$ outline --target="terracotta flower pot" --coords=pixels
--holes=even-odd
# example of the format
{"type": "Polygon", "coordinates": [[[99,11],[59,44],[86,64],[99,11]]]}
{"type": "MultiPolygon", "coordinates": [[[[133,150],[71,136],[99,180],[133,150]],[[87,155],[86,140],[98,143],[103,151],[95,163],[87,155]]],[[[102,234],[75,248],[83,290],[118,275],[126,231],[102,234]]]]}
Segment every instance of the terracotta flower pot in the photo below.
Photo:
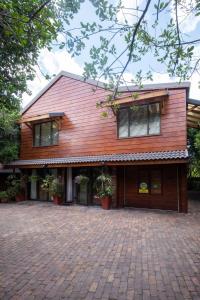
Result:
{"type": "Polygon", "coordinates": [[[107,196],[108,197],[105,197],[101,198],[101,204],[102,208],[107,210],[110,209],[111,205],[111,198],[107,196]]]}
{"type": "Polygon", "coordinates": [[[15,198],[16,202],[20,202],[25,200],[25,195],[22,193],[15,196],[15,198]]]}
{"type": "Polygon", "coordinates": [[[62,198],[58,196],[53,196],[53,203],[57,205],[61,205],[62,203],[62,198]]]}

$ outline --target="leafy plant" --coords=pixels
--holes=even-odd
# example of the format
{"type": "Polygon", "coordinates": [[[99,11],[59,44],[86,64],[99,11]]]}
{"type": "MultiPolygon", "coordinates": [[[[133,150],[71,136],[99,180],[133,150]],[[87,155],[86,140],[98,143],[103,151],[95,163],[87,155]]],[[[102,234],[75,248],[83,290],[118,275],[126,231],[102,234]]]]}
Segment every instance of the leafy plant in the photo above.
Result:
{"type": "Polygon", "coordinates": [[[0,162],[5,163],[11,162],[10,161],[18,158],[19,148],[19,125],[17,124],[16,123],[19,118],[19,111],[15,109],[9,108],[11,109],[5,109],[7,108],[1,106],[1,100],[0,103],[0,162]]]}
{"type": "Polygon", "coordinates": [[[79,175],[75,177],[75,183],[79,185],[84,185],[88,183],[89,182],[89,178],[87,176],[83,175],[79,175]]]}
{"type": "Polygon", "coordinates": [[[102,174],[96,178],[97,195],[100,198],[107,197],[111,197],[113,192],[112,183],[112,177],[108,174],[102,174]]]}
{"type": "Polygon", "coordinates": [[[59,179],[52,175],[46,175],[46,176],[42,181],[41,187],[42,189],[50,194],[50,196],[55,196],[62,197],[63,191],[63,186],[59,179]]]}
{"type": "Polygon", "coordinates": [[[9,175],[6,182],[7,188],[7,194],[8,194],[10,198],[12,198],[21,193],[23,193],[26,187],[26,184],[28,179],[26,175],[20,175],[20,177],[14,174],[10,175],[9,175]]]}
{"type": "Polygon", "coordinates": [[[37,175],[31,175],[31,177],[30,175],[28,179],[30,182],[35,181],[35,182],[40,180],[40,177],[37,175]]]}
{"type": "Polygon", "coordinates": [[[8,191],[0,191],[0,199],[8,199],[9,197],[9,196],[7,192],[8,191]]]}

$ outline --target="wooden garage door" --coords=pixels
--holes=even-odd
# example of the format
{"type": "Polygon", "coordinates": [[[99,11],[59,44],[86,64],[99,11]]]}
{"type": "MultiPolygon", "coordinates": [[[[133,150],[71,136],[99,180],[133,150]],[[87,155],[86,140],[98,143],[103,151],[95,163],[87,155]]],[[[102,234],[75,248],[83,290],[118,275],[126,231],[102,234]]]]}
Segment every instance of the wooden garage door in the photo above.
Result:
{"type": "Polygon", "coordinates": [[[158,166],[141,166],[137,167],[133,166],[129,166],[125,167],[123,174],[124,179],[124,183],[121,187],[124,193],[120,193],[124,198],[124,206],[129,206],[145,208],[163,209],[174,210],[178,210],[177,183],[177,167],[174,165],[158,166]]]}

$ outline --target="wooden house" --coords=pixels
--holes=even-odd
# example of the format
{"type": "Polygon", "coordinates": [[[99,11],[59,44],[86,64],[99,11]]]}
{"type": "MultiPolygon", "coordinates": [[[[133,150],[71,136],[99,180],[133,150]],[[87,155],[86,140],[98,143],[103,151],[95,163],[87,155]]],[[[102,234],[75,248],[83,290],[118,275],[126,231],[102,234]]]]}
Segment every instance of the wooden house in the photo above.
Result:
{"type": "MultiPolygon", "coordinates": [[[[25,173],[43,177],[47,174],[54,174],[62,179],[64,187],[64,201],[88,205],[92,205],[100,203],[95,194],[95,178],[105,167],[112,176],[114,191],[112,199],[112,207],[137,207],[170,210],[181,212],[187,212],[187,182],[186,175],[188,159],[187,142],[187,102],[190,83],[175,84],[175,83],[145,85],[142,89],[132,86],[119,88],[120,95],[114,103],[118,108],[113,110],[113,103],[106,99],[111,92],[105,89],[104,84],[91,80],[85,80],[80,76],[61,71],[25,108],[21,117],[21,140],[20,159],[11,164],[13,168],[19,168],[25,173]],[[74,178],[82,173],[88,176],[90,180],[85,186],[77,187],[74,178]],[[109,113],[107,119],[100,113],[106,109],[109,113]],[[101,103],[100,108],[97,108],[97,103],[101,103]]],[[[28,184],[28,199],[50,200],[49,195],[41,189],[40,182],[33,181],[28,184]]]]}

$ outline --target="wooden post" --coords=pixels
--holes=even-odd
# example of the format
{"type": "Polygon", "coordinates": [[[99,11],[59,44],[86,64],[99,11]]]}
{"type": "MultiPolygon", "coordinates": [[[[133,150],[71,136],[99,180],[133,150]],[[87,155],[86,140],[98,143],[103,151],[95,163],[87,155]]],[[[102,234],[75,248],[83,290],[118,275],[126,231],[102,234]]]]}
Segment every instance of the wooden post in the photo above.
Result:
{"type": "Polygon", "coordinates": [[[113,190],[112,201],[112,207],[115,208],[117,207],[117,175],[116,168],[114,165],[112,168],[112,186],[113,190]]]}
{"type": "Polygon", "coordinates": [[[179,167],[179,212],[186,213],[188,212],[188,205],[187,188],[187,165],[185,164],[181,164],[179,167]]]}
{"type": "Polygon", "coordinates": [[[67,169],[67,194],[66,201],[68,202],[72,202],[73,198],[72,200],[72,169],[73,168],[69,167],[67,169]]]}

